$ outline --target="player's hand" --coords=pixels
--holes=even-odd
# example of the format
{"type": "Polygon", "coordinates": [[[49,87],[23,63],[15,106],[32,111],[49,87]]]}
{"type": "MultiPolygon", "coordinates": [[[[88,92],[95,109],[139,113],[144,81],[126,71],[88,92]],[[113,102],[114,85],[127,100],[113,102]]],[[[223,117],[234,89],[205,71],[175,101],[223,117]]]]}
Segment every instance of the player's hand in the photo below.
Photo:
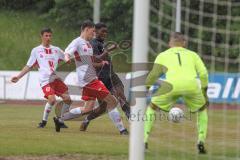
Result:
{"type": "Polygon", "coordinates": [[[65,62],[69,64],[71,63],[71,60],[69,54],[65,54],[65,62]]]}
{"type": "Polygon", "coordinates": [[[102,66],[107,65],[109,65],[109,62],[107,61],[103,61],[101,62],[102,66]]]}
{"type": "Polygon", "coordinates": [[[11,78],[11,82],[15,83],[18,82],[19,78],[16,76],[11,78]]]}
{"type": "Polygon", "coordinates": [[[110,52],[118,48],[118,45],[116,44],[112,44],[105,49],[109,52],[110,52]]]}

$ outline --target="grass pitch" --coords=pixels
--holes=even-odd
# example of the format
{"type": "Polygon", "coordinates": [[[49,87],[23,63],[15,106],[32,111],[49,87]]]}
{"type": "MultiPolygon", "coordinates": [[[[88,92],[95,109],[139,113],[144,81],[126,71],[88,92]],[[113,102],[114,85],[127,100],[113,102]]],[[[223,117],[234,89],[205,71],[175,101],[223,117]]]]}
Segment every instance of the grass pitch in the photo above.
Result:
{"type": "MultiPolygon", "coordinates": [[[[51,115],[46,128],[38,130],[37,125],[41,119],[42,115],[43,107],[39,106],[0,104],[0,159],[22,159],[26,160],[33,159],[50,159],[71,160],[75,159],[94,160],[128,160],[128,136],[121,136],[110,120],[107,115],[96,120],[91,123],[87,132],[80,132],[79,129],[80,122],[76,121],[70,121],[65,123],[70,127],[67,129],[62,129],[60,133],[55,133],[54,126],[52,119],[53,113],[51,115]]],[[[209,110],[209,132],[207,142],[208,155],[198,155],[196,149],[196,116],[194,115],[189,119],[179,124],[175,124],[162,120],[157,120],[154,126],[153,131],[150,137],[149,145],[150,149],[146,154],[146,160],[153,160],[165,159],[169,160],[184,159],[190,160],[195,159],[203,160],[208,159],[214,160],[227,159],[240,159],[240,110],[209,110]]]]}

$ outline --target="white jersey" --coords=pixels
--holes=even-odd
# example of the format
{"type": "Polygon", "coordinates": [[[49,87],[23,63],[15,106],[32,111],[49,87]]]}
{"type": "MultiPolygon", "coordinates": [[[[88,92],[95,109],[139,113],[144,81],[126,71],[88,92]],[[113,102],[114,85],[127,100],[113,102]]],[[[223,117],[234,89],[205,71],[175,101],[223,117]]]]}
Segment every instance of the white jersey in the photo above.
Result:
{"type": "Polygon", "coordinates": [[[85,40],[80,37],[78,37],[71,42],[65,50],[65,54],[69,54],[71,57],[72,59],[74,56],[75,61],[77,74],[78,78],[78,82],[80,87],[83,87],[92,81],[97,78],[96,72],[94,67],[93,64],[93,51],[92,47],[89,42],[85,40]]]}
{"type": "Polygon", "coordinates": [[[49,46],[51,47],[47,48],[42,45],[40,45],[32,49],[30,57],[27,63],[27,66],[31,67],[34,66],[38,66],[39,76],[39,80],[41,88],[42,87],[48,84],[58,78],[55,73],[57,67],[59,62],[62,60],[64,60],[64,54],[62,50],[58,47],[56,47],[51,45],[49,46]]]}

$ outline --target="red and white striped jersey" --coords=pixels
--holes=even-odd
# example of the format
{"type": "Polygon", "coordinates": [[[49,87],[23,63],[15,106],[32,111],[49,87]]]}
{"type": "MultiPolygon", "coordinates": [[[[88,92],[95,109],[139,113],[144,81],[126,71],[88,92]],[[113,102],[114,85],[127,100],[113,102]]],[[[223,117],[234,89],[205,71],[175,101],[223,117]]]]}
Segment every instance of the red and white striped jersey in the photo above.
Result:
{"type": "Polygon", "coordinates": [[[28,60],[27,65],[27,66],[31,67],[36,66],[38,67],[39,75],[40,73],[39,78],[40,86],[42,87],[48,84],[57,78],[58,78],[55,73],[56,70],[59,62],[62,60],[64,60],[64,54],[62,50],[58,47],[50,45],[50,46],[51,47],[47,48],[42,45],[40,45],[32,49],[31,54],[28,60]]]}
{"type": "Polygon", "coordinates": [[[65,50],[65,54],[69,54],[71,57],[75,59],[76,69],[78,78],[78,82],[80,87],[83,87],[95,79],[97,79],[97,77],[95,69],[93,65],[93,50],[91,44],[87,41],[80,37],[78,37],[71,42],[65,50]]]}

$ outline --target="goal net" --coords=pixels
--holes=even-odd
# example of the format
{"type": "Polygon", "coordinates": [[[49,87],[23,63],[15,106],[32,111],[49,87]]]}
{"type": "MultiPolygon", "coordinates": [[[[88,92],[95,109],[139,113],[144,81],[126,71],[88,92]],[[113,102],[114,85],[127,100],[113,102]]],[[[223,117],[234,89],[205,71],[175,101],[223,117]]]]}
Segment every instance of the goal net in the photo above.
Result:
{"type": "Polygon", "coordinates": [[[207,155],[199,155],[197,148],[197,135],[196,114],[191,114],[184,108],[186,115],[184,122],[176,124],[170,122],[161,117],[164,113],[158,113],[151,133],[149,137],[149,148],[145,155],[145,159],[167,159],[171,160],[178,159],[240,159],[240,104],[240,81],[239,77],[240,65],[240,29],[240,1],[236,0],[158,0],[151,0],[150,6],[149,43],[149,57],[152,63],[158,54],[168,48],[169,35],[176,30],[177,23],[176,14],[178,9],[180,9],[180,31],[186,36],[188,44],[188,48],[196,52],[200,55],[207,67],[209,72],[209,84],[208,95],[210,99],[210,104],[208,112],[208,134],[206,142],[207,155]],[[177,1],[180,2],[180,7],[177,7],[177,1]]]}

